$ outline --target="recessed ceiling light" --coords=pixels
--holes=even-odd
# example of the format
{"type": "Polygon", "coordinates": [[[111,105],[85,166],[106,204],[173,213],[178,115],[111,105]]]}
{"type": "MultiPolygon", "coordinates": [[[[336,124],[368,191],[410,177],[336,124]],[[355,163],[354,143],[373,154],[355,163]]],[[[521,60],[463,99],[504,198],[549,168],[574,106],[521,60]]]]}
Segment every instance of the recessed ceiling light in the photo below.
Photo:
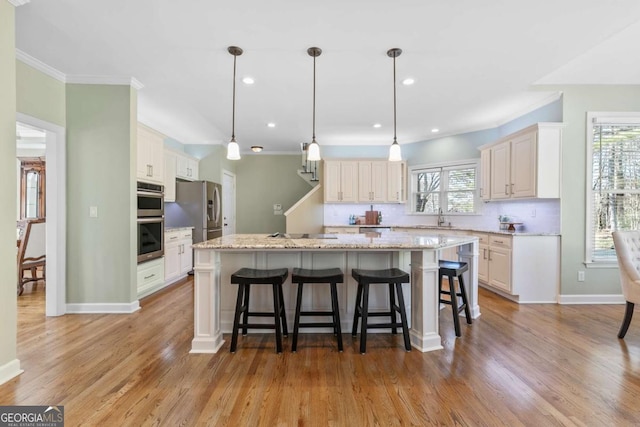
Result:
{"type": "Polygon", "coordinates": [[[262,151],[263,149],[263,147],[261,146],[251,146],[251,149],[252,151],[257,153],[262,151]]]}
{"type": "Polygon", "coordinates": [[[382,125],[380,123],[376,123],[372,125],[374,126],[372,127],[377,128],[381,128],[382,125]]]}
{"type": "Polygon", "coordinates": [[[242,80],[243,83],[247,85],[251,85],[255,83],[255,80],[251,77],[244,77],[242,80]]]}
{"type": "Polygon", "coordinates": [[[430,131],[433,133],[438,133],[439,131],[439,129],[438,128],[434,128],[430,131]]]}
{"type": "Polygon", "coordinates": [[[411,85],[415,83],[415,80],[412,78],[407,78],[402,81],[403,86],[404,85],[411,85]]]}
{"type": "Polygon", "coordinates": [[[267,123],[267,127],[272,128],[276,127],[276,124],[272,122],[268,122],[270,123],[267,123]]]}

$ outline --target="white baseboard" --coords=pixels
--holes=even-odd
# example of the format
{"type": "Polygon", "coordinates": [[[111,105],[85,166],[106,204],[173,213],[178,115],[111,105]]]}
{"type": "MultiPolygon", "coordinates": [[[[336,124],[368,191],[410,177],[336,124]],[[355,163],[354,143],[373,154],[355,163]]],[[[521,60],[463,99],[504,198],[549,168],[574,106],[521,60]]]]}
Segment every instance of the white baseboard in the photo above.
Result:
{"type": "Polygon", "coordinates": [[[622,294],[582,294],[580,295],[559,295],[558,299],[558,303],[567,305],[574,304],[625,304],[626,300],[622,294]]]}
{"type": "Polygon", "coordinates": [[[111,313],[130,314],[140,309],[139,301],[137,300],[130,303],[70,303],[66,305],[66,314],[90,314],[111,313]]]}
{"type": "Polygon", "coordinates": [[[8,381],[24,372],[20,367],[20,361],[17,359],[15,359],[1,366],[0,367],[0,385],[8,381]]]}

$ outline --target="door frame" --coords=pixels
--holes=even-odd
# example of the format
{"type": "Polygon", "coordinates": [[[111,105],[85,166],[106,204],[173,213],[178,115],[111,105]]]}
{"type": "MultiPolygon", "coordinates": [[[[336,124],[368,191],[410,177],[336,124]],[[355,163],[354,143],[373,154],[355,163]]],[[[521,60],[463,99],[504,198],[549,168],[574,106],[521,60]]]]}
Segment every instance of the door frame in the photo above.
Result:
{"type": "MultiPolygon", "coordinates": [[[[233,224],[233,229],[236,233],[236,176],[233,172],[223,169],[222,170],[222,186],[223,196],[226,191],[232,201],[232,210],[233,214],[232,218],[233,224]],[[232,189],[226,188],[229,186],[225,185],[227,177],[233,181],[232,189]]],[[[228,203],[224,202],[225,198],[223,197],[223,201],[222,205],[223,209],[223,227],[222,225],[223,234],[224,236],[226,218],[229,216],[229,208],[228,203]]]]}
{"type": "Polygon", "coordinates": [[[46,197],[45,204],[47,226],[46,231],[46,263],[45,310],[45,316],[58,316],[66,314],[66,132],[65,128],[22,113],[17,112],[15,121],[42,129],[46,132],[45,143],[45,153],[47,165],[46,182],[46,197]]]}

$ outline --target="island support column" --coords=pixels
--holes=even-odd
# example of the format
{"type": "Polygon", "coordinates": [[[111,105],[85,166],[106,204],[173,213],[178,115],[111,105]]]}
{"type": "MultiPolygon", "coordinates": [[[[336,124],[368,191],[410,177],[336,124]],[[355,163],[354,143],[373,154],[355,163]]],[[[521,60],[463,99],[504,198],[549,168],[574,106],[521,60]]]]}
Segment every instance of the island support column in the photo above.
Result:
{"type": "Polygon", "coordinates": [[[439,333],[439,287],[438,283],[439,255],[437,250],[411,251],[411,325],[410,336],[412,346],[421,352],[425,352],[442,349],[441,340],[439,333]]]}
{"type": "Polygon", "coordinates": [[[472,243],[460,246],[458,253],[460,261],[467,263],[469,268],[467,272],[463,273],[463,278],[465,283],[470,310],[472,319],[477,319],[480,315],[480,308],[478,304],[478,277],[477,273],[478,269],[479,244],[477,240],[472,243]]]}
{"type": "Polygon", "coordinates": [[[220,326],[220,289],[221,279],[220,275],[221,269],[220,252],[210,249],[195,249],[194,265],[194,336],[190,353],[216,353],[224,343],[220,326]]]}

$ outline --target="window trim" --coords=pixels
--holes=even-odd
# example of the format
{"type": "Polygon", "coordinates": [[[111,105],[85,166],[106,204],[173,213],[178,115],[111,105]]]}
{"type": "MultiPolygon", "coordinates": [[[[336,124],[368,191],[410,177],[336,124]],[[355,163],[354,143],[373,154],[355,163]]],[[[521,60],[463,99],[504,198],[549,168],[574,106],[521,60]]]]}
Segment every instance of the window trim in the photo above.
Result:
{"type": "Polygon", "coordinates": [[[594,233],[592,220],[593,214],[593,191],[591,188],[593,180],[593,131],[594,125],[611,124],[636,124],[640,125],[640,112],[587,112],[586,123],[586,163],[585,196],[585,242],[584,265],[589,268],[610,268],[617,267],[617,262],[609,259],[593,260],[593,234],[594,233]]]}
{"type": "MultiPolygon", "coordinates": [[[[475,179],[474,202],[475,212],[447,212],[443,204],[445,200],[444,196],[440,198],[440,205],[443,209],[444,215],[451,216],[474,216],[481,215],[482,207],[481,198],[479,197],[480,169],[480,158],[472,158],[452,161],[448,162],[441,162],[426,164],[415,165],[408,167],[408,177],[409,181],[407,211],[407,215],[432,216],[438,216],[438,213],[416,212],[414,209],[415,206],[413,198],[416,189],[415,186],[414,173],[421,170],[438,169],[442,171],[461,169],[465,166],[474,167],[476,171],[475,179]]],[[[441,195],[446,192],[440,191],[441,195]]],[[[444,178],[442,182],[447,181],[444,178]]]]}

